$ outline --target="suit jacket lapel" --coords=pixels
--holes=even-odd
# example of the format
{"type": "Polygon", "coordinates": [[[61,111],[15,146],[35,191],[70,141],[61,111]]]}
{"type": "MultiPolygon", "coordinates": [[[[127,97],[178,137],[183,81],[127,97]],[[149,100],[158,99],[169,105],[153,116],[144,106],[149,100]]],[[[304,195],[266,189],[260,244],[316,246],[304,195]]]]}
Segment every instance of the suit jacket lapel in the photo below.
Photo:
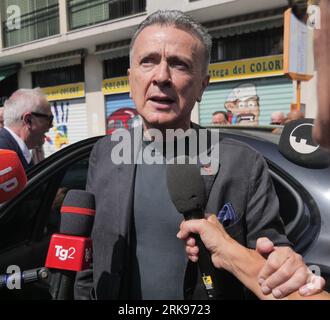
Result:
{"type": "Polygon", "coordinates": [[[214,182],[220,169],[219,156],[219,142],[221,138],[218,133],[214,133],[193,123],[191,127],[197,131],[198,143],[198,152],[199,156],[198,158],[197,165],[200,169],[204,183],[206,195],[206,199],[208,199],[210,193],[214,182]],[[200,129],[207,130],[207,134],[206,147],[200,145],[199,132],[200,129]]]}
{"type": "Polygon", "coordinates": [[[117,199],[121,199],[118,202],[118,213],[117,211],[119,222],[120,234],[126,235],[129,242],[130,235],[131,215],[133,211],[133,207],[135,179],[136,164],[140,149],[142,140],[142,126],[129,130],[131,137],[131,145],[129,146],[131,149],[131,162],[128,164],[121,164],[117,165],[116,176],[115,181],[116,185],[117,199]]]}

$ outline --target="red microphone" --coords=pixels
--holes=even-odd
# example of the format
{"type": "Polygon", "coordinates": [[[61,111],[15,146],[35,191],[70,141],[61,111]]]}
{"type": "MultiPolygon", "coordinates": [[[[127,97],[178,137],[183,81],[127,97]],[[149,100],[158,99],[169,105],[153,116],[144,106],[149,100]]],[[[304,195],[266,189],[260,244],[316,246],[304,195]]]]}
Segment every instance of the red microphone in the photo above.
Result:
{"type": "Polygon", "coordinates": [[[27,182],[25,171],[21,162],[16,152],[10,150],[0,149],[0,204],[8,201],[13,198],[23,190],[27,182]]]}
{"type": "Polygon", "coordinates": [[[90,267],[92,260],[92,241],[90,237],[95,215],[95,202],[94,195],[88,192],[81,190],[70,190],[67,194],[63,202],[61,210],[61,215],[60,234],[52,234],[45,265],[48,268],[53,269],[52,274],[58,278],[56,282],[60,282],[60,286],[55,288],[51,288],[51,292],[53,299],[60,300],[66,300],[73,299],[73,288],[75,277],[75,272],[84,270],[90,267]]]}

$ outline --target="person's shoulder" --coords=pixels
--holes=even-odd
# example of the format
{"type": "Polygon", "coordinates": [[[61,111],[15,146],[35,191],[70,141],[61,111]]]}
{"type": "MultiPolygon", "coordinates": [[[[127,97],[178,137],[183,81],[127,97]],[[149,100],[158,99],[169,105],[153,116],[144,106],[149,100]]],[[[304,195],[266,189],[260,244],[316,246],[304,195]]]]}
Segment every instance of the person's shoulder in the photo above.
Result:
{"type": "Polygon", "coordinates": [[[94,149],[103,150],[107,150],[122,141],[126,142],[133,143],[134,137],[134,135],[138,134],[141,130],[139,132],[139,128],[131,128],[129,129],[119,128],[112,133],[104,136],[97,141],[94,146],[94,149]]]}
{"type": "Polygon", "coordinates": [[[235,155],[235,157],[243,157],[246,161],[248,157],[250,158],[259,159],[263,159],[263,157],[260,152],[255,149],[251,146],[244,142],[239,141],[232,138],[224,137],[220,140],[220,154],[224,155],[231,156],[235,155]]]}
{"type": "Polygon", "coordinates": [[[0,149],[5,147],[9,147],[10,145],[11,139],[12,141],[10,133],[4,128],[1,128],[0,131],[0,149]]]}
{"type": "MultiPolygon", "coordinates": [[[[220,142],[221,146],[224,148],[232,148],[241,150],[243,152],[254,153],[258,153],[255,149],[246,143],[236,140],[235,139],[222,136],[220,142]]],[[[221,134],[220,135],[221,137],[221,134]]]]}
{"type": "Polygon", "coordinates": [[[194,123],[192,123],[192,127],[196,130],[207,130],[208,134],[210,135],[212,144],[217,143],[219,143],[219,146],[222,151],[222,153],[231,151],[230,152],[234,151],[236,153],[240,152],[253,155],[260,155],[259,152],[252,147],[246,143],[239,141],[235,139],[226,137],[221,131],[216,130],[212,130],[201,126],[194,123]]]}

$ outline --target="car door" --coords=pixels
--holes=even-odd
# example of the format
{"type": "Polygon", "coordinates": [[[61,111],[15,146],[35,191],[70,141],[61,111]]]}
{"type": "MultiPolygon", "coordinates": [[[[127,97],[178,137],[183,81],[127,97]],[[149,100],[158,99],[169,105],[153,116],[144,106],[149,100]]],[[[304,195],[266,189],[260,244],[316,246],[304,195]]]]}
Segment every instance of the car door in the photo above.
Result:
{"type": "MultiPolygon", "coordinates": [[[[21,194],[0,208],[0,274],[6,274],[11,269],[15,268],[22,271],[44,266],[50,238],[52,234],[58,231],[60,220],[60,210],[62,202],[67,192],[71,189],[84,189],[86,184],[89,155],[93,145],[97,138],[93,138],[68,147],[58,152],[41,163],[28,173],[28,184],[21,194]]],[[[14,289],[10,291],[6,288],[0,289],[0,299],[50,299],[48,280],[24,285],[24,290],[14,289]]]]}

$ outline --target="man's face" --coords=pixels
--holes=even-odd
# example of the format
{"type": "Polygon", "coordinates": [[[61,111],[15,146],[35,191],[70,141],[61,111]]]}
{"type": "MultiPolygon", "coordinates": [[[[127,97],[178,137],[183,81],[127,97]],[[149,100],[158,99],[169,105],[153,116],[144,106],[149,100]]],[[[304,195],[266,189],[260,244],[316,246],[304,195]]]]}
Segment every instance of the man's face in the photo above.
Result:
{"type": "Polygon", "coordinates": [[[204,49],[202,42],[195,36],[185,31],[178,29],[173,26],[163,26],[156,25],[148,27],[141,31],[137,38],[133,47],[131,66],[129,70],[130,95],[134,102],[138,112],[143,118],[145,128],[157,128],[162,129],[171,128],[175,129],[180,128],[186,129],[190,127],[190,115],[196,101],[201,99],[202,94],[209,81],[209,76],[203,73],[204,49]]]}
{"type": "Polygon", "coordinates": [[[212,119],[212,123],[215,124],[227,124],[227,122],[224,115],[221,113],[213,115],[212,119]]]}
{"type": "Polygon", "coordinates": [[[41,115],[37,115],[32,114],[30,120],[31,118],[31,126],[29,138],[29,144],[30,148],[35,148],[35,147],[43,145],[45,141],[45,133],[48,132],[51,126],[48,118],[44,116],[40,116],[43,115],[50,116],[52,115],[50,106],[47,100],[43,99],[41,99],[39,103],[40,109],[37,113],[41,115]]]}

